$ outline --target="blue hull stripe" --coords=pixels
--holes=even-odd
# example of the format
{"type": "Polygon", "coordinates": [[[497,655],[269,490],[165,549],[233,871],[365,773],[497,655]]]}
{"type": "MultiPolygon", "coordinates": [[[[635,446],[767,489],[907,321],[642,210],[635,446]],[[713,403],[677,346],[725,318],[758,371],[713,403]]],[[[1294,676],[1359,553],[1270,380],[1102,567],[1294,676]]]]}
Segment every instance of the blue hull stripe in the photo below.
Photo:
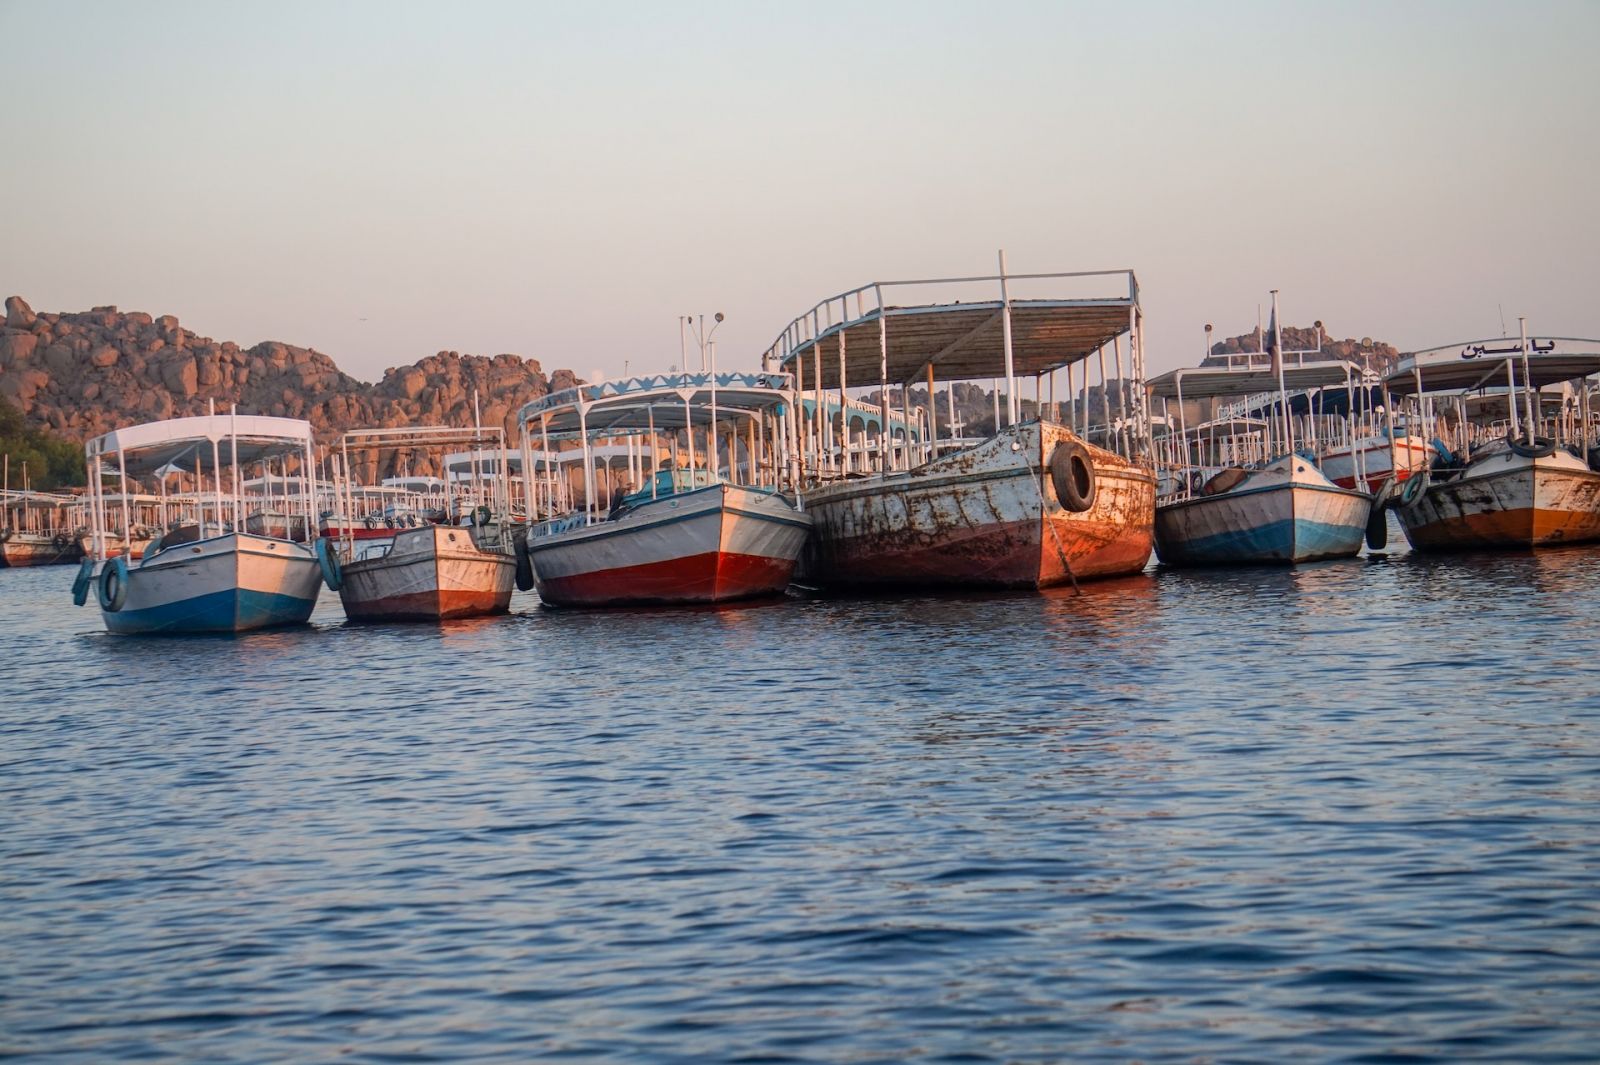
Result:
{"type": "Polygon", "coordinates": [[[151,633],[236,632],[267,627],[306,623],[315,605],[315,600],[249,590],[224,590],[141,610],[124,610],[114,613],[102,611],[108,630],[114,633],[130,634],[151,633]]]}
{"type": "Polygon", "coordinates": [[[1201,538],[1180,544],[1162,542],[1158,524],[1157,551],[1164,562],[1185,564],[1212,564],[1266,562],[1290,563],[1351,556],[1358,554],[1364,535],[1364,527],[1341,526],[1297,519],[1273,522],[1250,530],[1201,538]]]}

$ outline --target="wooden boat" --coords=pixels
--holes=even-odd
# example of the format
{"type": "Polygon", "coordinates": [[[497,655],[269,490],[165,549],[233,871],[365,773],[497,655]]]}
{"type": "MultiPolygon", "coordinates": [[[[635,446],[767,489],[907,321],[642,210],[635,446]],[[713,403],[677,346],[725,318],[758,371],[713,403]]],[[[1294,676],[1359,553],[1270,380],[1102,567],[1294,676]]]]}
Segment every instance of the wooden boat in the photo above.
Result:
{"type": "Polygon", "coordinates": [[[1386,432],[1363,436],[1350,444],[1332,447],[1321,454],[1320,466],[1330,481],[1342,488],[1353,489],[1363,485],[1374,494],[1382,491],[1389,482],[1393,472],[1399,470],[1393,479],[1397,485],[1402,484],[1411,476],[1426,469],[1434,456],[1434,450],[1425,439],[1411,434],[1397,433],[1392,439],[1386,432]]]}
{"type": "Polygon", "coordinates": [[[1430,349],[1406,357],[1385,383],[1389,395],[1418,401],[1418,416],[1431,420],[1449,443],[1449,451],[1428,470],[1410,480],[1391,500],[1412,547],[1433,551],[1491,548],[1523,549],[1600,540],[1600,475],[1590,467],[1595,417],[1589,405],[1594,376],[1600,373],[1600,341],[1571,338],[1529,338],[1524,334],[1518,339],[1500,338],[1430,349]],[[1543,391],[1561,385],[1553,413],[1543,391]],[[1505,420],[1487,421],[1479,411],[1497,407],[1505,420]]]}
{"type": "MultiPolygon", "coordinates": [[[[714,372],[634,379],[621,385],[582,386],[529,403],[520,412],[525,454],[537,438],[548,453],[551,440],[576,438],[585,446],[583,508],[532,528],[523,543],[542,601],[553,606],[601,606],[715,603],[781,594],[788,586],[812,522],[783,491],[774,443],[784,431],[783,409],[794,400],[787,376],[776,374],[718,374],[714,372]],[[615,493],[610,511],[602,510],[591,446],[600,433],[611,438],[644,435],[651,467],[664,464],[636,491],[615,493]],[[745,484],[736,483],[740,430],[745,434],[745,484]],[[688,468],[676,467],[679,432],[684,436],[688,468]],[[661,434],[673,433],[672,458],[662,459],[661,434]],[[695,469],[696,452],[710,461],[711,468],[695,469]]],[[[559,493],[529,485],[524,498],[559,498],[559,493]]]]}
{"type": "Polygon", "coordinates": [[[73,532],[75,524],[72,516],[76,501],[73,496],[26,490],[5,492],[0,508],[0,566],[13,568],[76,563],[82,558],[82,551],[73,532]]]}
{"type": "Polygon", "coordinates": [[[1148,416],[1139,382],[1142,364],[1137,283],[1132,273],[1007,275],[1002,254],[999,275],[946,281],[877,282],[824,301],[793,321],[768,351],[769,363],[794,373],[803,402],[795,409],[796,471],[816,531],[802,565],[802,580],[826,589],[988,587],[1033,588],[1138,572],[1150,559],[1155,483],[1148,455],[1148,416]],[[1033,378],[1036,412],[1041,412],[1047,379],[1053,415],[1056,371],[1081,366],[1087,399],[1089,360],[1097,355],[1104,382],[1108,346],[1115,355],[1117,380],[1136,383],[1132,401],[1123,387],[1097,435],[1088,426],[1088,402],[1080,404],[1078,424],[1023,416],[1019,385],[1033,378]],[[944,417],[945,440],[940,439],[935,383],[996,379],[996,430],[980,440],[958,437],[953,408],[944,417]],[[1020,282],[1054,290],[1047,298],[1012,300],[1009,285],[1020,282]],[[908,398],[911,384],[926,384],[927,405],[913,410],[908,398]],[[875,388],[876,409],[850,395],[850,389],[875,388]],[[913,302],[919,297],[957,292],[960,302],[913,302]],[[1071,294],[1086,285],[1113,292],[1086,299],[1071,294]],[[908,305],[889,305],[885,292],[909,295],[908,305]],[[1128,336],[1129,373],[1123,372],[1122,337],[1128,336]],[[1006,419],[1001,425],[999,383],[1005,384],[1006,419]],[[900,388],[901,405],[892,410],[891,388],[900,388]]]}
{"type": "MultiPolygon", "coordinates": [[[[1310,353],[1284,353],[1282,357],[1274,303],[1273,344],[1264,367],[1248,359],[1238,366],[1206,366],[1174,370],[1150,381],[1152,397],[1177,401],[1178,431],[1163,438],[1158,446],[1160,481],[1167,489],[1155,502],[1155,546],[1162,563],[1172,565],[1295,563],[1354,556],[1360,552],[1371,515],[1373,495],[1336,484],[1319,466],[1319,440],[1351,438],[1349,432],[1318,437],[1311,422],[1296,428],[1290,397],[1329,386],[1348,385],[1355,367],[1346,362],[1320,358],[1283,366],[1284,359],[1310,353]],[[1186,401],[1213,401],[1232,396],[1254,397],[1251,403],[1227,405],[1222,418],[1187,429],[1182,422],[1186,401]]],[[[1326,433],[1333,428],[1325,420],[1320,428],[1326,433]]]]}
{"type": "MultiPolygon", "coordinates": [[[[246,502],[235,490],[243,465],[288,458],[307,471],[313,469],[313,438],[309,422],[256,415],[210,415],[141,424],[117,430],[87,442],[91,551],[74,583],[74,601],[81,606],[93,590],[108,630],[115,633],[231,633],[307,621],[315,604],[320,581],[318,562],[308,547],[288,540],[240,533],[246,502]],[[150,543],[139,560],[130,560],[125,538],[119,552],[110,535],[109,503],[120,499],[117,529],[130,530],[130,478],[165,476],[168,470],[188,472],[203,484],[202,469],[211,474],[212,491],[197,500],[198,521],[172,529],[150,543]],[[103,491],[103,479],[110,474],[121,481],[116,496],[103,491]],[[227,455],[230,477],[224,477],[222,455],[227,455]]],[[[302,481],[299,497],[290,501],[305,515],[313,505],[310,481],[302,481]]]]}
{"type": "MultiPolygon", "coordinates": [[[[337,539],[321,538],[315,548],[329,588],[338,592],[347,617],[358,621],[441,620],[503,614],[508,610],[517,568],[511,539],[500,531],[488,536],[471,527],[408,521],[386,529],[384,539],[358,537],[348,528],[337,539]]],[[[505,455],[503,430],[418,427],[400,430],[356,430],[345,433],[341,443],[343,458],[334,491],[345,500],[347,513],[356,510],[350,500],[357,487],[348,482],[349,450],[414,452],[465,444],[480,448],[493,443],[498,454],[505,455]]],[[[510,498],[506,477],[474,480],[471,513],[484,521],[505,513],[510,498]]]]}

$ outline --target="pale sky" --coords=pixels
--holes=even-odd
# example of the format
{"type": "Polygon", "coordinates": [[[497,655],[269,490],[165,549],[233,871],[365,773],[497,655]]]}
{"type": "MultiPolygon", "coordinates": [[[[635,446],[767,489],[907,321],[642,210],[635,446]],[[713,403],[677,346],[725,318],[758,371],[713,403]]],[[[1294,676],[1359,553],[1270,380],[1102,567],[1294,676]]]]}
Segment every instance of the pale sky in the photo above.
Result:
{"type": "Polygon", "coordinates": [[[1285,320],[1416,347],[1499,334],[1500,309],[1545,334],[1600,336],[1600,82],[1594,77],[1600,3],[947,4],[114,3],[0,1],[0,295],[21,294],[39,311],[106,305],[175,315],[196,332],[248,345],[267,338],[316,347],[364,380],[442,349],[539,357],[547,369],[661,371],[678,362],[678,314],[725,312],[718,348],[723,369],[750,368],[786,322],[822,297],[874,280],[991,272],[1000,247],[1014,272],[1133,268],[1140,277],[1151,372],[1194,362],[1207,320],[1224,336],[1248,331],[1269,288],[1281,288],[1285,320]]]}

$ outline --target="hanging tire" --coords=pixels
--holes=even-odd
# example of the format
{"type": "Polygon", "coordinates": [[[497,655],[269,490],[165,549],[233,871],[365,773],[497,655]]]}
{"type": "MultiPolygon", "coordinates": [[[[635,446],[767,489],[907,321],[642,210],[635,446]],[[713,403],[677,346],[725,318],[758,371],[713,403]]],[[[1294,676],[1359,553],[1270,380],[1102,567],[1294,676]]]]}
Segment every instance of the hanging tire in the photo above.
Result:
{"type": "Polygon", "coordinates": [[[1381,551],[1386,548],[1388,540],[1388,525],[1386,508],[1376,504],[1371,509],[1365,532],[1365,541],[1368,548],[1373,551],[1381,551]]]}
{"type": "Polygon", "coordinates": [[[479,528],[487,527],[492,522],[492,510],[486,505],[480,505],[473,511],[471,520],[473,525],[479,528]]]}
{"type": "Polygon", "coordinates": [[[331,541],[323,536],[316,541],[315,553],[323,579],[330,591],[337,592],[342,588],[342,568],[331,541]]]}
{"type": "Polygon", "coordinates": [[[535,585],[535,577],[529,554],[525,536],[519,536],[514,542],[514,553],[516,562],[515,575],[515,583],[517,590],[528,591],[533,589],[535,585]]]}
{"type": "Polygon", "coordinates": [[[1553,454],[1555,450],[1555,442],[1549,438],[1535,437],[1529,445],[1517,440],[1509,433],[1504,440],[1512,453],[1521,457],[1535,459],[1547,457],[1553,454]]]}
{"type": "Polygon", "coordinates": [[[128,564],[124,555],[116,555],[106,561],[96,586],[99,604],[105,612],[115,613],[121,610],[125,603],[127,594],[128,564]]]}
{"type": "Polygon", "coordinates": [[[1062,440],[1053,450],[1048,463],[1052,485],[1059,503],[1066,510],[1079,513],[1087,511],[1093,506],[1097,493],[1097,480],[1088,449],[1076,440],[1062,440]]]}
{"type": "Polygon", "coordinates": [[[72,596],[74,605],[80,607],[86,604],[90,589],[94,582],[93,574],[94,564],[93,559],[85,558],[82,562],[73,583],[72,596]]]}
{"type": "Polygon", "coordinates": [[[1399,494],[1400,505],[1408,507],[1414,503],[1426,492],[1430,479],[1429,471],[1424,469],[1412,473],[1406,480],[1399,494]]]}

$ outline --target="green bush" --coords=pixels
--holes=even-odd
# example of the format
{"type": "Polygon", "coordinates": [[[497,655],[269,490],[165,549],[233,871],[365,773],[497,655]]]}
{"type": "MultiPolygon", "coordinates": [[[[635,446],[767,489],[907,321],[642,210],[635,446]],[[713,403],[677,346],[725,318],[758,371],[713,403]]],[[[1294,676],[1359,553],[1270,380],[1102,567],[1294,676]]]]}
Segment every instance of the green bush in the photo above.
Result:
{"type": "Polygon", "coordinates": [[[10,487],[19,490],[23,483],[22,470],[25,462],[31,487],[40,490],[84,485],[85,481],[85,459],[80,445],[44,430],[29,428],[21,412],[4,400],[0,398],[0,454],[9,455],[10,487]]]}

